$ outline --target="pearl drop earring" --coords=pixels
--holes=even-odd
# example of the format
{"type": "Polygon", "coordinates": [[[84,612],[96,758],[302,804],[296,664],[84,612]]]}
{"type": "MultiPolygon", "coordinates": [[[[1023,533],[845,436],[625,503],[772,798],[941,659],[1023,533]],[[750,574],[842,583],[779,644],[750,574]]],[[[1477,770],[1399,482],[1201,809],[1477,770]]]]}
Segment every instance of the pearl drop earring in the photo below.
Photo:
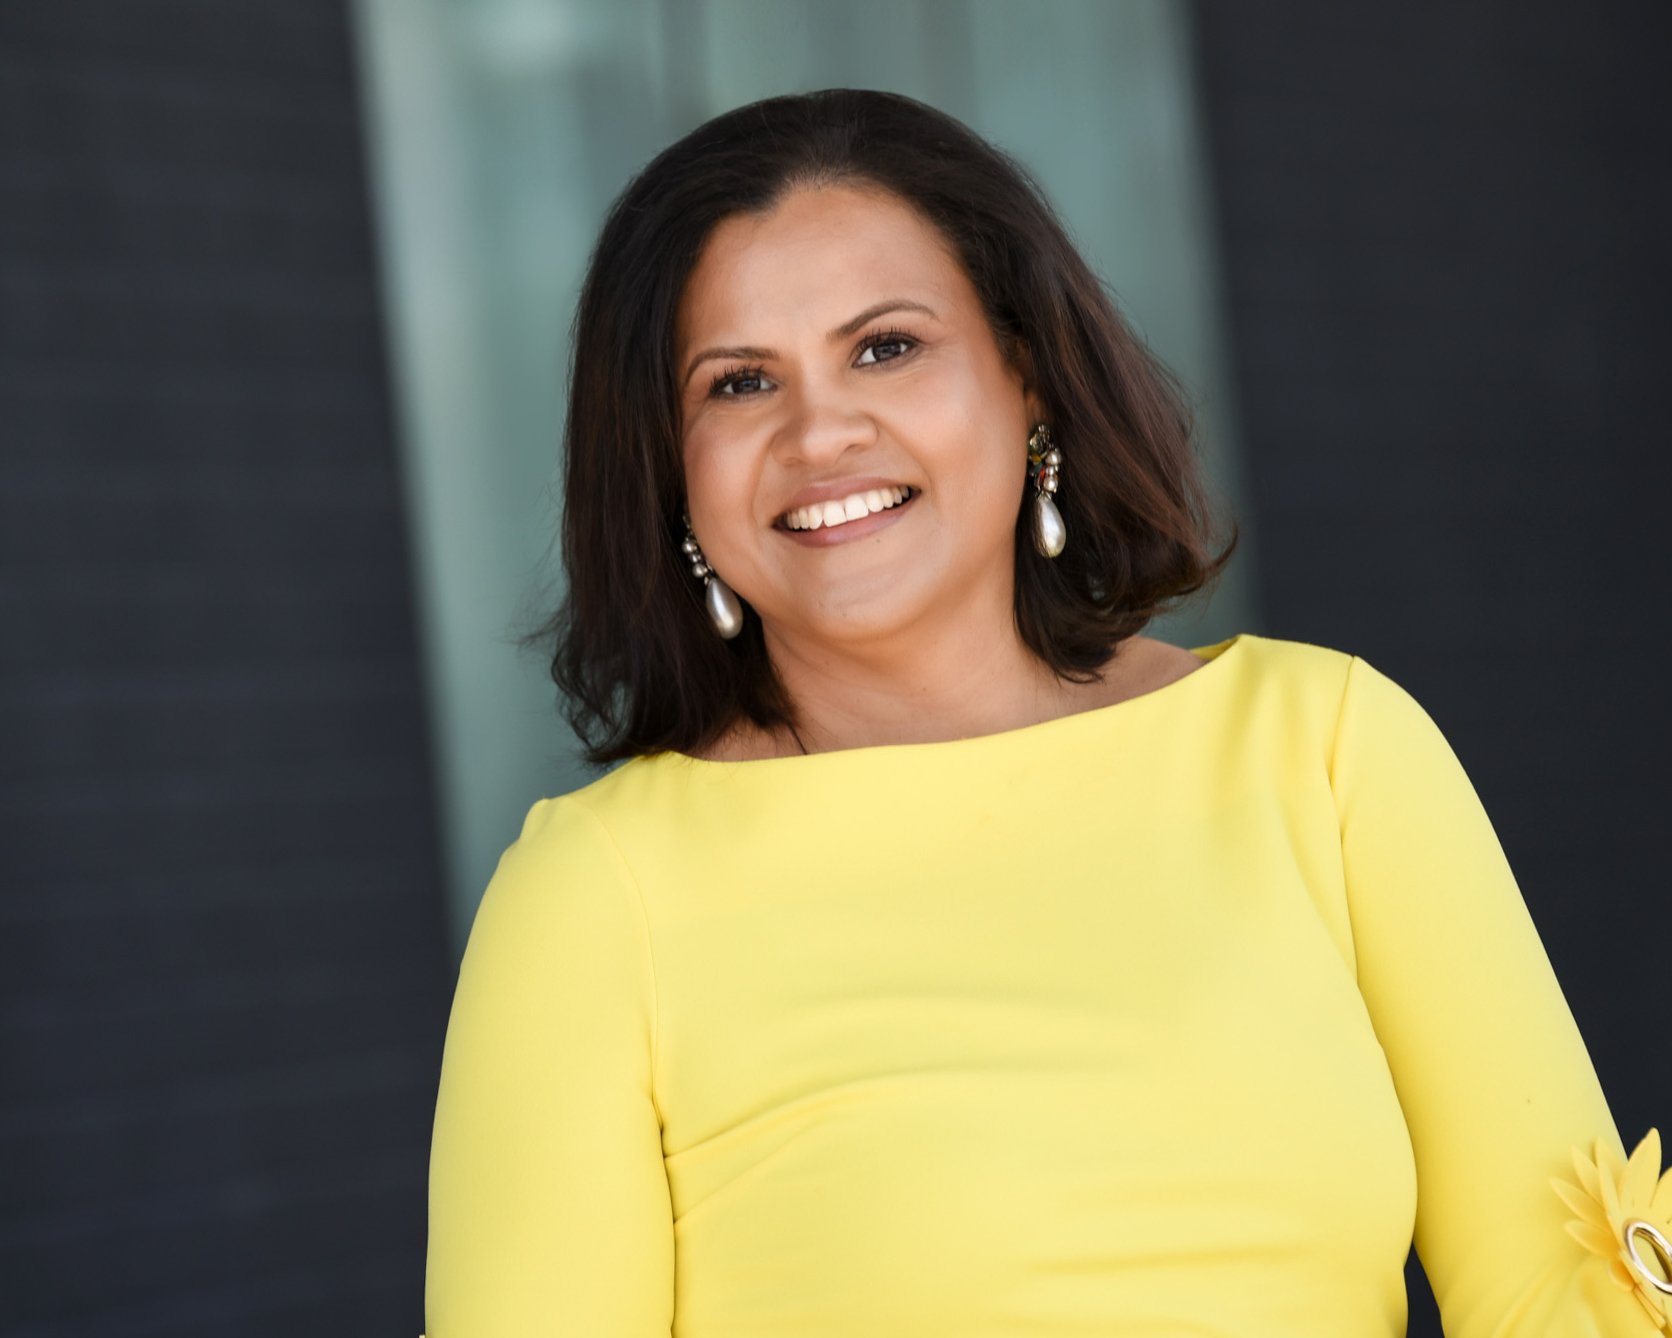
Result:
{"type": "Polygon", "coordinates": [[[694,535],[689,517],[685,516],[686,534],[681,546],[682,551],[691,565],[692,575],[705,583],[705,607],[717,634],[723,639],[729,640],[737,636],[743,628],[743,615],[740,601],[731,589],[708,564],[694,535]]]}
{"type": "Polygon", "coordinates": [[[1049,427],[1041,422],[1035,428],[1028,441],[1028,459],[1036,490],[1032,505],[1034,542],[1037,551],[1044,557],[1055,558],[1064,550],[1067,536],[1066,525],[1053,499],[1059,485],[1059,472],[1062,459],[1061,452],[1053,445],[1049,427]]]}

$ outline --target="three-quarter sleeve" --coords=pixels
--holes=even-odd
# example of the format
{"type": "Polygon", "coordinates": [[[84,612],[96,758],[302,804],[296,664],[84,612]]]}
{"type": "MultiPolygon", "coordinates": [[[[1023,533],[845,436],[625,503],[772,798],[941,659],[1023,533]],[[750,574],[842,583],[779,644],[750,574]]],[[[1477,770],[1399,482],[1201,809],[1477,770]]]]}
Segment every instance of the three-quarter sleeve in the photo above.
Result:
{"type": "Polygon", "coordinates": [[[445,1040],[431,1149],[425,1306],[427,1338],[544,1338],[569,1334],[600,1338],[668,1338],[673,1318],[674,1247],[670,1200],[653,1079],[656,1037],[655,973],[645,914],[636,885],[605,830],[578,801],[542,800],[531,809],[518,840],[505,851],[479,905],[462,960],[445,1040]]]}
{"type": "MultiPolygon", "coordinates": [[[[1464,770],[1434,722],[1408,692],[1356,657],[1348,669],[1331,766],[1360,991],[1387,1060],[1410,1134],[1419,1181],[1415,1242],[1450,1338],[1646,1338],[1660,1333],[1672,1301],[1622,1261],[1623,1238],[1607,1239],[1607,1204],[1591,1215],[1589,1244],[1568,1227],[1590,1196],[1581,1185],[1559,1193],[1552,1180],[1577,1180],[1574,1150],[1623,1168],[1623,1148],[1588,1053],[1491,824],[1464,770]]],[[[1662,1213],[1657,1230],[1672,1233],[1672,1178],[1657,1201],[1646,1152],[1633,1171],[1645,1214],[1662,1213]]],[[[1652,1242],[1638,1229],[1639,1258],[1653,1260],[1652,1242]]],[[[1605,1193],[1594,1174],[1589,1187],[1600,1205],[1605,1193]]]]}

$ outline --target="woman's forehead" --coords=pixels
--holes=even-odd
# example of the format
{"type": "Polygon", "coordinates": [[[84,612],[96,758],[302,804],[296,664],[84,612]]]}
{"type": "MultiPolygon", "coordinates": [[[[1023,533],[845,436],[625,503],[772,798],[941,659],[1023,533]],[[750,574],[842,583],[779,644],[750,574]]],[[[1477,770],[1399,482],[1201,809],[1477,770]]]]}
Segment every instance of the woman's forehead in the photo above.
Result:
{"type": "Polygon", "coordinates": [[[877,188],[826,186],[798,188],[765,214],[736,215],[721,222],[710,235],[681,296],[679,325],[682,347],[706,338],[743,339],[752,335],[746,327],[772,323],[810,324],[822,329],[874,301],[894,296],[913,297],[931,306],[950,306],[971,295],[970,284],[938,229],[905,201],[877,188]]]}

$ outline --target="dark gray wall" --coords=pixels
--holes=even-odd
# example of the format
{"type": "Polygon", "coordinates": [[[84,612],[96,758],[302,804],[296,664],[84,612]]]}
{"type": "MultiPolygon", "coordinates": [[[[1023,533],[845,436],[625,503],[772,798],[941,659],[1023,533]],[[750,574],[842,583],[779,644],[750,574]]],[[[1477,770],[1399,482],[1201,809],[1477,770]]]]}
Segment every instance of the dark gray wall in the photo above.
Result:
{"type": "Polygon", "coordinates": [[[427,752],[372,264],[356,90],[343,6],[333,0],[7,3],[0,3],[0,1168],[0,1332],[12,1335],[417,1335],[421,1325],[424,1175],[451,961],[444,943],[427,752]]]}
{"type": "MultiPolygon", "coordinates": [[[[1195,13],[1259,564],[1257,580],[1270,632],[1356,651],[1409,687],[1447,733],[1491,813],[1596,1062],[1627,1145],[1672,1116],[1663,1027],[1668,909],[1660,816],[1672,794],[1663,760],[1672,752],[1672,713],[1664,707],[1668,384],[1672,355],[1672,174],[1667,171],[1672,10],[1662,3],[1424,3],[1394,7],[1277,0],[1196,0],[1195,13]]],[[[1419,1311],[1412,1335],[1439,1332],[1419,1311]]]]}

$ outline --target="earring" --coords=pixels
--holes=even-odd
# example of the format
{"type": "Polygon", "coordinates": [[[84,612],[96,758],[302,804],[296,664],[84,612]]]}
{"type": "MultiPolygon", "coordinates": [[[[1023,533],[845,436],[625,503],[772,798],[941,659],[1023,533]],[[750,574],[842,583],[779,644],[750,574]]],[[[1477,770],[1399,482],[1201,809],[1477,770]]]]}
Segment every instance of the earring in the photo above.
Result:
{"type": "Polygon", "coordinates": [[[705,583],[705,607],[715,630],[722,639],[730,640],[741,632],[743,625],[742,608],[736,595],[707,563],[694,535],[689,517],[685,516],[686,536],[680,548],[691,565],[692,575],[705,583]]]}
{"type": "Polygon", "coordinates": [[[1036,550],[1044,557],[1055,558],[1064,550],[1067,536],[1066,525],[1052,498],[1058,489],[1061,452],[1053,445],[1049,427],[1041,422],[1035,428],[1028,441],[1028,459],[1036,490],[1032,505],[1033,517],[1033,532],[1036,550]]]}

